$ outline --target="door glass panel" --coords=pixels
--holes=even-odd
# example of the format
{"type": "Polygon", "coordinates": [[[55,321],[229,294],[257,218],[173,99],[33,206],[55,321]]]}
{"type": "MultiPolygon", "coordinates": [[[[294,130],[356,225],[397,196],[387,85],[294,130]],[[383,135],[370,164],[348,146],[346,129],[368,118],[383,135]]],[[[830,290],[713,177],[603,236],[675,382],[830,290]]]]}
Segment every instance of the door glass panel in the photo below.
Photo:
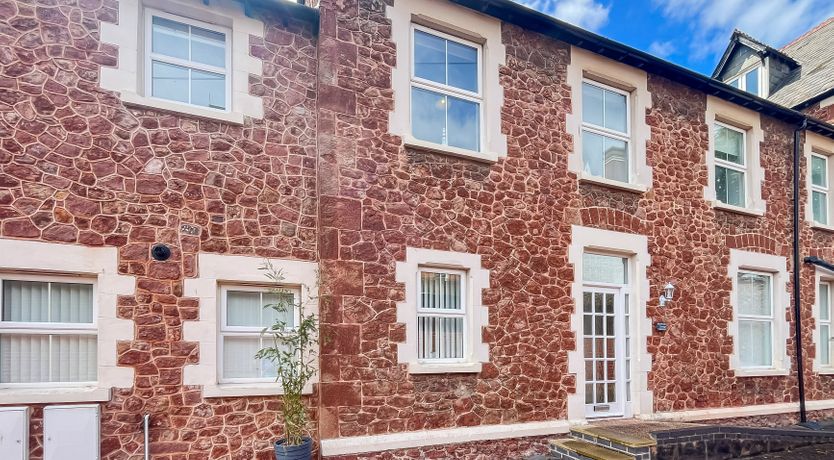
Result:
{"type": "Polygon", "coordinates": [[[593,299],[593,309],[585,309],[583,321],[585,325],[584,329],[585,359],[586,404],[593,405],[593,412],[602,415],[608,413],[617,413],[622,409],[613,406],[605,407],[618,401],[617,391],[617,345],[616,340],[617,330],[616,315],[620,313],[615,307],[616,294],[612,292],[598,292],[586,293],[582,297],[587,299],[587,294],[591,294],[593,299]],[[593,324],[592,328],[588,325],[593,324]]]}
{"type": "Polygon", "coordinates": [[[596,282],[616,284],[627,284],[627,259],[620,257],[589,253],[583,253],[583,281],[588,282],[596,282]]]}

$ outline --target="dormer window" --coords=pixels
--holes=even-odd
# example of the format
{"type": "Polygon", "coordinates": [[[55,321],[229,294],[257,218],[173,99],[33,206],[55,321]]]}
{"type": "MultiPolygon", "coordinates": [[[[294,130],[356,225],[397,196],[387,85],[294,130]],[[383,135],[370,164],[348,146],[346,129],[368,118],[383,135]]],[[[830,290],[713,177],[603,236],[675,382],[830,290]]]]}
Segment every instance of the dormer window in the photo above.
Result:
{"type": "Polygon", "coordinates": [[[764,97],[762,79],[763,72],[761,70],[761,66],[756,66],[740,74],[726,83],[732,86],[757,96],[764,97]]]}

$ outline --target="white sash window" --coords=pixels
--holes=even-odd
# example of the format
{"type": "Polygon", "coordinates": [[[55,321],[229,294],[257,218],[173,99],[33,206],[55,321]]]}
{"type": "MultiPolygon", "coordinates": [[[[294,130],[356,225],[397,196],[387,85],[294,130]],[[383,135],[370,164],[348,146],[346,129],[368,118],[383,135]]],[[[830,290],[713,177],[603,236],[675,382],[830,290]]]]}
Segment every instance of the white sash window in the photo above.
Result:
{"type": "Polygon", "coordinates": [[[418,359],[426,361],[461,361],[466,355],[466,317],[467,313],[465,289],[465,271],[421,268],[419,272],[418,325],[418,359]]]}
{"type": "Polygon", "coordinates": [[[27,386],[42,384],[88,384],[97,382],[97,363],[96,286],[94,281],[65,277],[28,276],[24,277],[8,276],[0,278],[0,386],[27,386]]]}

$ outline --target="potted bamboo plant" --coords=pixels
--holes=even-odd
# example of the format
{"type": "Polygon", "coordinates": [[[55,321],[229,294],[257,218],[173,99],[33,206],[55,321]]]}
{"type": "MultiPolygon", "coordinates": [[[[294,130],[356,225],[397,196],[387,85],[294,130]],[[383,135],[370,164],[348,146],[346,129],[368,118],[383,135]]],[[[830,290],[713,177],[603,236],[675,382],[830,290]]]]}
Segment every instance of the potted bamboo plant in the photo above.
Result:
{"type": "Polygon", "coordinates": [[[301,299],[296,300],[290,291],[281,286],[285,276],[267,261],[261,268],[273,286],[270,291],[275,302],[265,305],[264,308],[274,310],[274,321],[272,325],[264,329],[262,334],[271,338],[270,345],[259,350],[254,358],[271,361],[275,367],[277,375],[277,381],[283,388],[281,416],[284,428],[284,437],[275,442],[275,454],[277,460],[306,460],[311,458],[313,441],[308,431],[308,416],[302,396],[303,389],[316,374],[318,335],[318,319],[316,315],[305,311],[305,302],[301,299]]]}

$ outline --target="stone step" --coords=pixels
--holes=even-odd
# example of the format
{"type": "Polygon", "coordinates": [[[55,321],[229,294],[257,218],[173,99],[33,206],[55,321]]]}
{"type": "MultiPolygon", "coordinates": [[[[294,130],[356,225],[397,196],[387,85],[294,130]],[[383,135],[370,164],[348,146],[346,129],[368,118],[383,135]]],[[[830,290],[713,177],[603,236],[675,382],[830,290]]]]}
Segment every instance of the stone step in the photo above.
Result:
{"type": "Polygon", "coordinates": [[[551,451],[551,455],[558,459],[567,460],[634,460],[635,456],[620,452],[598,445],[585,441],[577,439],[559,439],[550,441],[551,451]]]}
{"type": "Polygon", "coordinates": [[[656,442],[649,432],[645,431],[643,425],[631,424],[609,425],[597,426],[593,425],[573,427],[570,433],[573,438],[629,455],[638,460],[650,460],[652,448],[656,446],[656,442]]]}

